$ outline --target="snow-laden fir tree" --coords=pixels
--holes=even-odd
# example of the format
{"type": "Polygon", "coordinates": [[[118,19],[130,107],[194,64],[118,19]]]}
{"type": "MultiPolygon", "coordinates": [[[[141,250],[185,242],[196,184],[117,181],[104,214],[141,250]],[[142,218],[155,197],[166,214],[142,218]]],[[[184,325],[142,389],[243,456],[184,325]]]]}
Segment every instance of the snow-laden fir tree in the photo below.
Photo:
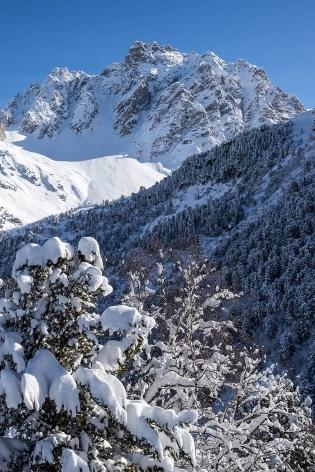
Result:
{"type": "Polygon", "coordinates": [[[118,377],[127,362],[139,353],[155,323],[152,318],[124,305],[108,307],[101,315],[94,311],[96,296],[110,294],[112,289],[102,272],[103,266],[98,244],[93,238],[85,237],[80,240],[77,252],[58,238],[51,238],[42,245],[27,244],[17,252],[12,272],[12,283],[5,289],[0,308],[0,359],[1,363],[0,380],[0,469],[14,471],[37,471],[88,472],[150,470],[174,471],[177,458],[195,464],[194,442],[188,426],[197,419],[194,410],[177,412],[150,405],[144,400],[128,399],[124,385],[118,377]]]}

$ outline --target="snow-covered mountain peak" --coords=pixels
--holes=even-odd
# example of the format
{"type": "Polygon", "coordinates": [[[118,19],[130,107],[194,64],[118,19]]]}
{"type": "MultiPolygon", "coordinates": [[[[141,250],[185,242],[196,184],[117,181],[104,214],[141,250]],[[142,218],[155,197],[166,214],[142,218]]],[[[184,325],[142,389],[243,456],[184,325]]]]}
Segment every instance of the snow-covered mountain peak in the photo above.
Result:
{"type": "Polygon", "coordinates": [[[184,60],[184,56],[181,52],[174,48],[168,45],[164,46],[159,45],[157,42],[147,43],[136,41],[130,48],[125,58],[124,63],[125,65],[130,66],[138,65],[142,63],[153,64],[177,65],[182,63],[184,60]]]}
{"type": "Polygon", "coordinates": [[[70,70],[66,67],[55,67],[49,74],[40,87],[43,93],[49,91],[49,89],[59,89],[61,90],[67,87],[71,88],[75,88],[80,81],[86,77],[90,77],[85,72],[77,70],[70,70]]]}
{"type": "Polygon", "coordinates": [[[80,71],[70,71],[66,68],[56,68],[42,84],[32,85],[23,94],[18,94],[0,114],[0,118],[9,132],[18,131],[26,137],[21,143],[26,149],[44,154],[56,160],[78,160],[125,153],[145,162],[162,162],[165,167],[176,168],[191,154],[205,151],[222,142],[231,139],[244,130],[289,119],[302,112],[304,108],[297,98],[289,95],[273,85],[263,70],[242,60],[231,63],[227,63],[213,53],[183,53],[172,47],[151,43],[136,42],[131,47],[122,63],[109,65],[100,75],[89,75],[80,71]]]}
{"type": "Polygon", "coordinates": [[[66,67],[55,67],[48,76],[48,80],[53,80],[61,82],[69,82],[75,78],[79,78],[83,75],[87,75],[83,72],[81,71],[71,71],[66,67]]]}

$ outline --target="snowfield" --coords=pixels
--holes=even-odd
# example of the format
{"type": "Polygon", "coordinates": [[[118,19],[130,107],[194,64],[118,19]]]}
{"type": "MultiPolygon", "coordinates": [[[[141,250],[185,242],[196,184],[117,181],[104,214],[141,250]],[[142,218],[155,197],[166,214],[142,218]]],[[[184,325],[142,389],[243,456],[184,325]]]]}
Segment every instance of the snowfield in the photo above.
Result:
{"type": "Polygon", "coordinates": [[[0,141],[0,217],[2,221],[1,229],[8,229],[19,224],[26,224],[40,219],[49,215],[56,214],[84,205],[99,203],[105,200],[113,201],[123,195],[127,196],[139,190],[141,186],[146,188],[163,179],[168,172],[157,164],[141,163],[134,159],[125,155],[119,155],[75,162],[55,161],[43,155],[28,151],[8,141],[0,141]]]}

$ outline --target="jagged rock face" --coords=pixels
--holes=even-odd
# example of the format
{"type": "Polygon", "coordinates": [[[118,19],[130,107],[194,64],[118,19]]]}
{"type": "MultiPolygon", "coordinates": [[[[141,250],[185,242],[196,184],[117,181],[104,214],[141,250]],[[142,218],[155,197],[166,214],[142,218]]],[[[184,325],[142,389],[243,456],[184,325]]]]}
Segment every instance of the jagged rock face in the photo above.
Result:
{"type": "Polygon", "coordinates": [[[149,80],[142,80],[139,85],[137,84],[131,95],[127,99],[123,100],[117,104],[114,109],[117,117],[114,124],[115,129],[118,129],[121,135],[126,135],[130,134],[135,126],[137,125],[138,119],[143,111],[149,107],[151,96],[149,88],[149,80]]]}
{"type": "Polygon", "coordinates": [[[4,128],[1,122],[0,123],[0,141],[4,141],[6,138],[6,136],[4,128]]]}
{"type": "MultiPolygon", "coordinates": [[[[65,133],[85,134],[87,139],[100,140],[105,128],[110,130],[111,140],[117,144],[117,149],[111,148],[111,152],[125,152],[143,161],[160,161],[168,167],[176,167],[188,156],[199,150],[204,151],[225,140],[230,139],[244,130],[288,119],[302,112],[304,108],[297,98],[288,95],[271,83],[264,71],[242,60],[227,64],[212,52],[201,55],[194,53],[184,54],[169,46],[136,42],[130,49],[122,64],[114,64],[106,68],[100,75],[92,76],[79,71],[71,72],[67,69],[55,69],[41,85],[32,85],[25,93],[17,95],[0,114],[0,118],[7,127],[18,128],[22,133],[31,134],[39,138],[61,136],[65,133]]],[[[107,130],[103,153],[108,154],[106,147],[109,141],[107,130]]]]}

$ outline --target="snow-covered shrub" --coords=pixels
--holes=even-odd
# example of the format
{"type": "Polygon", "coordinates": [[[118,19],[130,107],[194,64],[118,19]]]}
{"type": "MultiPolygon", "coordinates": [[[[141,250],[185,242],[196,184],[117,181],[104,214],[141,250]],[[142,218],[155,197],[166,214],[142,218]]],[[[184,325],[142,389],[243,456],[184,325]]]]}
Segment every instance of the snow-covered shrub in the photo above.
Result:
{"type": "Polygon", "coordinates": [[[267,470],[284,471],[310,471],[315,462],[315,450],[314,437],[311,433],[311,400],[308,396],[304,401],[285,374],[279,375],[275,374],[273,367],[261,369],[261,358],[251,358],[246,352],[241,352],[240,361],[243,366],[234,383],[225,384],[225,394],[222,398],[221,407],[208,412],[208,416],[199,431],[198,444],[198,450],[199,462],[206,466],[211,463],[211,470],[219,472],[246,470],[255,472],[267,470]]]}
{"type": "Polygon", "coordinates": [[[0,436],[0,470],[87,472],[149,469],[173,471],[177,458],[185,458],[193,465],[195,460],[194,442],[187,425],[196,422],[196,413],[192,410],[178,412],[151,405],[141,399],[129,399],[118,374],[128,359],[138,354],[155,322],[149,315],[139,313],[136,309],[121,305],[107,308],[102,315],[95,312],[95,300],[98,295],[106,296],[113,290],[102,273],[103,266],[98,244],[93,238],[84,237],[79,242],[77,251],[57,238],[48,239],[42,246],[30,243],[21,248],[17,253],[12,272],[13,283],[6,290],[0,302],[0,436]],[[108,339],[102,345],[100,339],[108,339]]]}
{"type": "Polygon", "coordinates": [[[131,291],[124,296],[128,303],[134,303],[135,295],[141,298],[142,304],[150,309],[158,321],[158,329],[154,330],[150,338],[151,343],[146,350],[151,356],[141,356],[142,365],[138,373],[137,386],[147,401],[163,406],[181,409],[193,406],[198,409],[198,421],[194,429],[197,455],[197,464],[203,471],[232,472],[241,471],[259,472],[270,470],[279,471],[310,471],[315,462],[315,445],[311,419],[311,399],[303,398],[285,374],[277,373],[276,369],[266,365],[265,355],[262,349],[250,348],[250,338],[243,332],[239,331],[231,319],[227,319],[227,310],[232,301],[235,307],[237,298],[242,299],[241,294],[234,294],[213,284],[218,278],[211,261],[190,261],[186,254],[183,261],[178,251],[174,254],[160,251],[155,260],[156,270],[151,266],[146,267],[144,273],[130,274],[131,291]],[[144,289],[150,287],[150,291],[144,289]]]}

